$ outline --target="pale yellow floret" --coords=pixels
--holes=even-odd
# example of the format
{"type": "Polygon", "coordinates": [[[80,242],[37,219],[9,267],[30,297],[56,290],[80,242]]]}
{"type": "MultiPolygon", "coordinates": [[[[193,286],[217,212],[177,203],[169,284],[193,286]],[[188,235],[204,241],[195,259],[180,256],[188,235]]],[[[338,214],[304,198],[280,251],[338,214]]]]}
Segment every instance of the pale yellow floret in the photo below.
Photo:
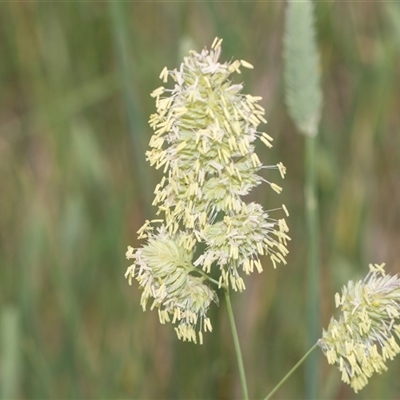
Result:
{"type": "Polygon", "coordinates": [[[248,118],[241,109],[238,109],[239,116],[240,115],[243,119],[243,120],[247,121],[248,119],[248,118]]]}
{"type": "Polygon", "coordinates": [[[384,360],[390,359],[391,360],[396,356],[396,352],[393,351],[389,345],[384,345],[382,348],[382,356],[384,360]]]}
{"type": "Polygon", "coordinates": [[[262,96],[255,96],[248,94],[245,95],[245,96],[248,102],[249,101],[253,103],[255,103],[262,100],[262,96]]]}
{"type": "Polygon", "coordinates": [[[235,137],[231,136],[230,138],[229,136],[228,143],[229,147],[231,151],[233,151],[237,149],[237,143],[235,137]]]}
{"type": "Polygon", "coordinates": [[[237,287],[239,292],[241,292],[245,290],[246,289],[244,281],[242,278],[238,278],[236,281],[237,287]]]}
{"type": "Polygon", "coordinates": [[[273,147],[269,140],[265,137],[264,136],[260,136],[260,140],[269,148],[272,148],[273,147]]]}
{"type": "Polygon", "coordinates": [[[369,264],[370,271],[373,272],[380,272],[384,277],[386,274],[386,273],[384,269],[385,265],[385,263],[381,263],[383,264],[369,264]]]}
{"type": "Polygon", "coordinates": [[[236,246],[231,246],[231,254],[230,256],[235,260],[239,258],[239,256],[238,247],[236,246]]]}
{"type": "Polygon", "coordinates": [[[256,153],[254,153],[251,155],[251,159],[254,167],[257,168],[261,163],[256,153]]]}
{"type": "Polygon", "coordinates": [[[351,336],[353,336],[353,331],[350,325],[348,324],[346,324],[346,327],[351,336]]]}
{"type": "Polygon", "coordinates": [[[230,275],[230,279],[232,288],[234,291],[238,291],[238,288],[236,282],[236,278],[232,275],[230,275]]]}
{"type": "MultiPolygon", "coordinates": [[[[223,158],[223,159],[227,165],[230,161],[230,153],[224,148],[223,147],[221,151],[223,158]]],[[[241,179],[240,177],[239,175],[239,179],[241,179]]]]}
{"type": "Polygon", "coordinates": [[[273,138],[265,132],[262,132],[261,135],[267,139],[267,140],[272,141],[273,141],[273,138]]]}
{"type": "Polygon", "coordinates": [[[249,122],[250,122],[256,127],[260,124],[260,120],[253,114],[249,116],[249,122]]]}
{"type": "Polygon", "coordinates": [[[223,123],[223,124],[226,129],[228,133],[232,134],[232,131],[230,126],[228,122],[229,121],[224,120],[223,123]]]}
{"type": "Polygon", "coordinates": [[[204,321],[204,331],[207,332],[207,331],[212,332],[212,328],[211,321],[209,318],[205,318],[204,321]]]}
{"type": "MultiPolygon", "coordinates": [[[[246,100],[246,102],[248,106],[251,111],[252,113],[255,108],[253,101],[251,101],[251,100],[247,95],[246,100]]],[[[256,114],[255,112],[254,114],[256,114]]]]}
{"type": "Polygon", "coordinates": [[[242,105],[243,108],[249,115],[244,118],[247,120],[249,120],[252,115],[251,113],[251,109],[248,104],[248,102],[243,102],[242,105]]]}
{"type": "Polygon", "coordinates": [[[141,238],[142,238],[150,224],[150,221],[148,220],[146,220],[142,227],[137,231],[138,237],[141,238]]]}
{"type": "Polygon", "coordinates": [[[286,173],[286,167],[281,163],[283,162],[279,162],[277,165],[278,168],[282,178],[283,179],[286,173]]]}
{"type": "Polygon", "coordinates": [[[151,97],[157,97],[164,93],[165,88],[162,86],[160,86],[151,93],[151,97]]]}
{"type": "Polygon", "coordinates": [[[254,66],[248,62],[244,60],[240,60],[241,65],[246,68],[250,69],[254,69],[254,66]]]}
{"type": "Polygon", "coordinates": [[[342,301],[341,297],[339,293],[335,293],[335,305],[337,309],[342,303],[342,301]]]}
{"type": "Polygon", "coordinates": [[[262,122],[266,124],[267,122],[267,121],[264,117],[261,112],[255,112],[256,116],[257,114],[258,119],[262,121],[262,122]]]}
{"type": "Polygon", "coordinates": [[[285,205],[283,204],[282,203],[282,208],[287,218],[288,216],[289,218],[289,213],[285,205]]]}
{"type": "Polygon", "coordinates": [[[226,108],[227,107],[227,103],[225,97],[226,96],[221,96],[221,98],[220,98],[222,102],[223,107],[226,108]]]}
{"type": "Polygon", "coordinates": [[[254,263],[259,274],[260,273],[263,271],[262,265],[260,261],[261,260],[255,260],[255,262],[254,263]]]}
{"type": "Polygon", "coordinates": [[[126,272],[125,273],[125,278],[128,278],[128,282],[131,287],[132,283],[132,278],[134,277],[135,271],[135,264],[132,265],[128,267],[126,272]]]}
{"type": "Polygon", "coordinates": [[[250,146],[249,139],[247,137],[243,137],[241,143],[243,144],[244,150],[247,152],[245,153],[249,152],[250,148],[250,146]]]}
{"type": "Polygon", "coordinates": [[[181,310],[177,307],[175,307],[174,312],[172,323],[174,323],[178,320],[181,319],[181,310]]]}
{"type": "Polygon", "coordinates": [[[213,119],[215,118],[215,115],[212,109],[211,108],[207,108],[206,113],[207,114],[213,119]]]}
{"type": "Polygon", "coordinates": [[[228,71],[232,72],[236,71],[239,74],[241,74],[240,68],[239,68],[241,64],[239,60],[234,61],[230,66],[229,64],[228,71]]]}
{"type": "MultiPolygon", "coordinates": [[[[168,159],[165,163],[165,165],[163,171],[164,175],[166,173],[169,167],[170,162],[168,159]]],[[[162,164],[158,166],[158,167],[162,165],[162,164]]],[[[157,169],[157,166],[156,167],[157,169]]]]}
{"type": "Polygon", "coordinates": [[[263,115],[265,114],[265,111],[264,106],[263,108],[260,104],[256,103],[254,105],[257,110],[263,115]]]}
{"type": "Polygon", "coordinates": [[[212,87],[210,82],[208,78],[205,76],[204,75],[204,79],[208,87],[211,88],[212,87]]]}
{"type": "Polygon", "coordinates": [[[283,256],[286,256],[289,252],[287,248],[285,247],[286,243],[285,241],[285,244],[281,243],[278,244],[277,247],[283,256]]]}
{"type": "Polygon", "coordinates": [[[200,330],[198,333],[199,337],[199,342],[201,346],[203,343],[203,334],[200,330]]]}
{"type": "MultiPolygon", "coordinates": [[[[161,119],[159,118],[164,116],[167,110],[166,106],[169,99],[168,98],[164,98],[156,97],[156,106],[158,113],[159,114],[155,114],[157,120],[161,119]]],[[[150,126],[153,127],[153,126],[150,120],[149,119],[150,126]]]]}
{"type": "Polygon", "coordinates": [[[277,265],[276,267],[276,263],[280,263],[280,259],[274,254],[271,254],[270,258],[273,264],[273,268],[276,269],[277,265]]]}
{"type": "Polygon", "coordinates": [[[134,251],[133,247],[129,246],[128,245],[128,249],[126,253],[126,258],[128,259],[132,259],[134,256],[134,251]]]}
{"type": "Polygon", "coordinates": [[[222,161],[223,159],[221,152],[221,149],[219,148],[217,148],[218,157],[219,161],[222,161]]]}
{"type": "Polygon", "coordinates": [[[275,244],[275,243],[267,238],[264,238],[263,240],[267,246],[267,247],[272,248],[275,244]]]}
{"type": "MultiPolygon", "coordinates": [[[[239,180],[241,183],[242,181],[242,179],[241,174],[238,168],[235,168],[235,174],[239,180]]],[[[226,161],[229,162],[229,161],[230,160],[226,161]]]]}
{"type": "Polygon", "coordinates": [[[161,73],[159,77],[161,79],[162,79],[164,83],[166,83],[168,79],[168,71],[167,67],[164,67],[164,68],[161,73]]]}
{"type": "Polygon", "coordinates": [[[243,269],[247,276],[248,275],[249,275],[251,271],[250,270],[250,263],[249,259],[246,258],[243,264],[243,269]]]}
{"type": "Polygon", "coordinates": [[[170,318],[169,313],[165,310],[158,309],[159,319],[161,324],[165,324],[165,322],[170,322],[170,318]]]}
{"type": "Polygon", "coordinates": [[[394,336],[391,336],[388,340],[388,345],[391,349],[393,351],[394,355],[396,355],[400,353],[400,347],[395,340],[394,336]]]}
{"type": "Polygon", "coordinates": [[[278,194],[282,192],[283,188],[278,185],[274,183],[271,183],[270,185],[273,190],[278,193],[278,194]]]}
{"type": "Polygon", "coordinates": [[[284,265],[288,264],[287,263],[284,257],[281,253],[277,253],[277,257],[281,260],[284,265]]]}
{"type": "Polygon", "coordinates": [[[365,375],[361,375],[354,377],[351,383],[352,388],[353,388],[356,393],[364,387],[367,383],[367,379],[365,375]]]}
{"type": "Polygon", "coordinates": [[[234,132],[238,135],[240,135],[242,131],[241,132],[241,127],[238,121],[234,121],[231,125],[233,129],[234,132]]]}
{"type": "Polygon", "coordinates": [[[211,49],[214,49],[217,43],[219,38],[217,37],[215,37],[211,45],[211,49]]]}
{"type": "Polygon", "coordinates": [[[164,143],[164,138],[161,137],[157,137],[153,136],[150,141],[149,145],[152,147],[159,149],[161,149],[164,143]]]}
{"type": "Polygon", "coordinates": [[[252,273],[254,270],[254,261],[252,258],[250,261],[250,272],[252,273]]]}
{"type": "Polygon", "coordinates": [[[174,113],[175,117],[180,117],[187,113],[188,111],[189,110],[185,107],[184,106],[180,107],[175,107],[174,109],[174,113]]]}
{"type": "Polygon", "coordinates": [[[329,349],[326,354],[327,358],[329,364],[335,364],[337,361],[337,355],[334,349],[332,348],[333,349],[329,349]]]}
{"type": "Polygon", "coordinates": [[[227,118],[227,122],[229,122],[231,119],[231,117],[227,108],[228,107],[223,107],[223,111],[226,118],[227,118]]]}

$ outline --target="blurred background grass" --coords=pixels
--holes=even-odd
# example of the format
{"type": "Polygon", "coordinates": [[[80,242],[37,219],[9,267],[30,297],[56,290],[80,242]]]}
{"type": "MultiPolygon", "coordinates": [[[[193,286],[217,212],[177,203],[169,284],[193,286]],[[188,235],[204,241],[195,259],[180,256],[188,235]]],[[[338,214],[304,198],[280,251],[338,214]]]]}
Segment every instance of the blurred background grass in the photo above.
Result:
{"type": "MultiPolygon", "coordinates": [[[[289,168],[282,195],[271,194],[267,185],[257,188],[251,196],[269,209],[285,203],[292,214],[288,220],[291,236],[289,264],[276,270],[264,259],[264,273],[246,279],[247,291],[233,297],[252,399],[263,397],[307,350],[305,344],[305,233],[303,190],[303,137],[297,134],[287,115],[283,100],[282,69],[283,2],[38,2],[5,2],[0,5],[0,317],[0,395],[5,399],[89,399],[232,399],[241,396],[227,316],[223,305],[210,310],[215,332],[206,335],[203,347],[177,341],[171,326],[160,326],[156,312],[143,313],[139,305],[140,293],[136,286],[129,287],[123,276],[128,264],[124,256],[127,244],[137,246],[136,230],[155,213],[150,204],[159,174],[147,165],[144,154],[151,132],[146,120],[156,107],[149,93],[160,84],[158,76],[163,67],[175,68],[188,48],[199,50],[218,36],[224,38],[222,59],[242,58],[255,65],[255,71],[243,71],[246,92],[262,96],[269,122],[267,132],[275,138],[272,151],[259,146],[260,159],[269,165],[281,161],[289,168]]],[[[386,262],[388,272],[400,272],[400,6],[394,3],[325,1],[316,3],[316,17],[325,103],[319,138],[319,184],[321,228],[322,318],[325,328],[334,309],[333,295],[348,280],[364,277],[369,262],[386,262]]],[[[399,360],[394,360],[385,375],[372,377],[370,384],[357,397],[340,382],[339,372],[322,361],[321,399],[400,399],[399,360]]],[[[276,394],[275,399],[302,399],[305,387],[302,369],[276,394]]]]}

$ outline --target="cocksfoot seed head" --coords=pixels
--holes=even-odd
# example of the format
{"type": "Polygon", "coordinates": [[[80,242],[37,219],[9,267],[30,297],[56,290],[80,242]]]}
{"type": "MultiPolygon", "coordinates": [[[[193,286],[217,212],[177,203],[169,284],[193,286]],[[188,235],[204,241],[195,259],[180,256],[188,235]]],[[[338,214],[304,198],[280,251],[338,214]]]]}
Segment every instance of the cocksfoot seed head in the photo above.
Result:
{"type": "Polygon", "coordinates": [[[339,319],[331,318],[327,331],[323,330],[323,337],[317,342],[326,356],[329,364],[334,364],[338,366],[341,373],[342,380],[347,383],[357,392],[365,386],[374,372],[381,373],[387,369],[385,362],[400,353],[400,347],[396,341],[395,337],[400,338],[400,280],[397,275],[393,276],[385,275],[384,264],[380,265],[370,265],[370,271],[364,280],[355,282],[351,281],[342,289],[342,294],[335,294],[336,307],[340,307],[341,313],[339,319]]]}
{"type": "MultiPolygon", "coordinates": [[[[258,129],[259,124],[267,122],[264,117],[265,110],[258,103],[262,98],[242,93],[243,85],[231,82],[232,74],[241,72],[240,68],[254,68],[244,60],[220,63],[221,39],[216,38],[211,47],[200,52],[191,51],[177,70],[162,69],[160,77],[165,84],[172,79],[173,88],[161,86],[151,93],[156,102],[156,111],[148,121],[154,132],[149,144],[150,150],[146,152],[147,160],[157,168],[163,168],[164,176],[155,189],[153,205],[158,208],[159,220],[147,221],[139,231],[139,238],[148,238],[147,245],[138,250],[129,249],[127,255],[135,261],[128,269],[127,278],[135,277],[143,289],[141,302],[144,309],[150,297],[154,299],[152,306],[159,308],[161,322],[167,322],[172,314],[172,322],[178,322],[177,333],[179,338],[195,341],[194,329],[199,325],[200,331],[211,328],[206,312],[211,302],[216,300],[215,293],[204,283],[205,279],[221,287],[242,291],[245,287],[242,275],[262,270],[260,256],[268,255],[274,266],[278,263],[286,263],[288,231],[285,219],[271,219],[270,212],[257,203],[246,204],[243,198],[255,187],[265,181],[275,192],[280,193],[282,188],[264,177],[264,172],[275,168],[283,179],[287,169],[281,164],[264,166],[255,152],[255,141],[258,137],[269,149],[273,138],[258,129]],[[217,282],[208,276],[214,268],[220,272],[217,282]],[[156,223],[162,226],[154,233],[156,223]],[[199,255],[199,248],[205,249],[199,255]]],[[[288,216],[286,207],[282,206],[282,210],[288,216]]]]}

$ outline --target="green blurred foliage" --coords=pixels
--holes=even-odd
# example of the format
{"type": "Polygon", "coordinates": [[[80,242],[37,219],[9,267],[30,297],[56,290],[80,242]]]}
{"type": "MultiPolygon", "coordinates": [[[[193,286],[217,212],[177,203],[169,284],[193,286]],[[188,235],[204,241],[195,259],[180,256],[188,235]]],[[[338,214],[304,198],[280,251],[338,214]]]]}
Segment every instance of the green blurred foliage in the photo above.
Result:
{"type": "MultiPolygon", "coordinates": [[[[233,297],[252,399],[263,397],[305,352],[305,241],[303,187],[303,137],[297,134],[287,115],[283,99],[282,68],[283,2],[78,2],[5,2],[0,5],[0,178],[0,321],[19,321],[1,328],[2,344],[12,343],[12,351],[0,350],[0,382],[14,370],[15,397],[23,399],[124,399],[239,399],[240,387],[224,302],[210,311],[215,332],[206,335],[203,347],[177,341],[171,326],[160,326],[156,312],[143,313],[139,305],[140,292],[135,285],[129,287],[123,276],[127,265],[124,255],[127,244],[137,246],[136,231],[147,218],[153,217],[152,190],[161,175],[146,163],[144,154],[151,132],[146,121],[155,108],[150,92],[160,85],[158,76],[163,67],[176,68],[187,48],[209,46],[215,36],[223,37],[223,59],[242,58],[254,64],[254,71],[243,71],[246,92],[262,96],[269,122],[267,132],[275,138],[272,151],[259,146],[260,159],[271,165],[281,160],[289,169],[280,198],[263,185],[251,195],[269,209],[285,204],[292,214],[288,220],[292,238],[288,265],[275,270],[264,260],[265,273],[246,278],[247,291],[233,297]]],[[[319,140],[319,183],[321,231],[322,317],[325,327],[334,309],[333,295],[348,280],[363,277],[369,262],[385,262],[390,273],[400,272],[400,210],[400,6],[394,3],[325,1],[316,3],[316,22],[321,63],[324,104],[319,140]]],[[[394,360],[385,375],[374,377],[358,399],[399,399],[399,360],[394,360]]],[[[339,372],[322,361],[321,399],[355,399],[350,389],[340,383],[339,372]]],[[[304,381],[302,369],[276,394],[275,399],[303,399],[304,381]]]]}

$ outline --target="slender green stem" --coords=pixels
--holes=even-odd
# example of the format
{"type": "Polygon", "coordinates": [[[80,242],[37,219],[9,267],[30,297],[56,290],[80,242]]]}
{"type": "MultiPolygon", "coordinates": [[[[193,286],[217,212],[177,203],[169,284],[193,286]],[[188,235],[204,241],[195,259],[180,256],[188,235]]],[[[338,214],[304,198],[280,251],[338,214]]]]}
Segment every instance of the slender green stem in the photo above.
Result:
{"type": "Polygon", "coordinates": [[[241,384],[243,395],[244,400],[248,400],[248,392],[244,366],[243,361],[239,340],[235,323],[234,318],[233,311],[230,299],[229,290],[230,289],[226,288],[224,290],[229,319],[233,337],[234,344],[239,371],[241,384]]]}
{"type": "MultiPolygon", "coordinates": [[[[305,198],[308,244],[308,266],[307,289],[308,294],[307,305],[307,324],[308,328],[307,347],[311,347],[313,343],[317,340],[320,326],[319,307],[320,302],[319,289],[319,240],[318,203],[316,191],[317,183],[316,164],[317,136],[306,138],[305,151],[305,169],[306,173],[305,192],[305,198]]],[[[319,380],[319,368],[317,354],[310,357],[306,364],[306,391],[307,399],[312,400],[317,399],[317,384],[319,380]]]]}
{"type": "Polygon", "coordinates": [[[219,282],[212,278],[206,273],[202,270],[201,269],[193,268],[193,272],[198,273],[199,273],[206,279],[214,284],[219,287],[219,282]]]}
{"type": "Polygon", "coordinates": [[[219,282],[214,279],[210,277],[206,274],[205,275],[207,280],[208,280],[218,286],[219,286],[219,282]]]}
{"type": "Polygon", "coordinates": [[[267,396],[264,400],[269,400],[271,397],[283,384],[293,373],[304,361],[313,351],[317,346],[316,342],[310,349],[295,365],[283,378],[267,396]]]}

